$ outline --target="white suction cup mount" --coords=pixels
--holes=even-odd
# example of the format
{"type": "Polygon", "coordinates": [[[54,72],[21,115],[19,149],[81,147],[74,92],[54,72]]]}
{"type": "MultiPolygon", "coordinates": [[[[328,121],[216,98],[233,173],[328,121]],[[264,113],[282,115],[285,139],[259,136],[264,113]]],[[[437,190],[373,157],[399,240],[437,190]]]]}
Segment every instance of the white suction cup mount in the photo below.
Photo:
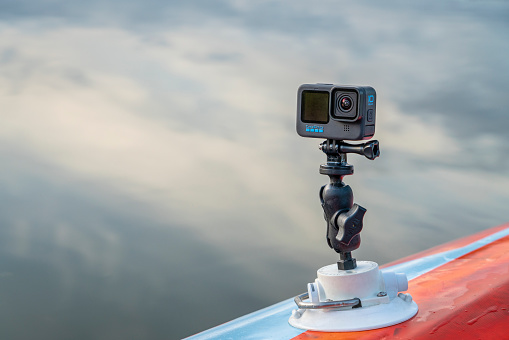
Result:
{"type": "Polygon", "coordinates": [[[289,322],[294,327],[308,330],[332,332],[360,331],[381,328],[400,323],[409,319],[417,313],[418,309],[417,305],[409,294],[398,293],[408,290],[408,282],[405,274],[390,272],[380,272],[377,263],[369,261],[358,261],[356,269],[346,270],[339,270],[335,264],[320,268],[317,273],[318,278],[312,283],[308,284],[308,292],[294,298],[298,308],[292,312],[289,322]],[[309,302],[304,300],[309,298],[309,302]]]}

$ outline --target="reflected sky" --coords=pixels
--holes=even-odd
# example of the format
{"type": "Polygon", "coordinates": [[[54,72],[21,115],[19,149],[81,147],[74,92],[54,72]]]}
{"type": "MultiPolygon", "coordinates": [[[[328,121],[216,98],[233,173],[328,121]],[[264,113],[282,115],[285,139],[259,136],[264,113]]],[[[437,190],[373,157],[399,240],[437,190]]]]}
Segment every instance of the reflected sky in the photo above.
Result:
{"type": "Polygon", "coordinates": [[[502,2],[453,1],[442,3],[391,1],[381,4],[362,1],[354,4],[325,1],[313,6],[303,1],[253,3],[251,1],[169,1],[96,1],[77,3],[46,1],[0,1],[0,161],[0,338],[97,339],[180,338],[302,292],[319,267],[336,261],[336,255],[327,248],[318,190],[328,179],[317,172],[325,158],[317,148],[320,140],[300,138],[295,131],[296,91],[301,83],[325,82],[374,86],[378,93],[376,137],[381,143],[381,157],[373,162],[350,155],[356,174],[344,180],[353,187],[356,202],[367,208],[361,247],[354,256],[384,263],[452,239],[508,221],[509,179],[509,97],[506,93],[509,86],[509,5],[502,2]]]}

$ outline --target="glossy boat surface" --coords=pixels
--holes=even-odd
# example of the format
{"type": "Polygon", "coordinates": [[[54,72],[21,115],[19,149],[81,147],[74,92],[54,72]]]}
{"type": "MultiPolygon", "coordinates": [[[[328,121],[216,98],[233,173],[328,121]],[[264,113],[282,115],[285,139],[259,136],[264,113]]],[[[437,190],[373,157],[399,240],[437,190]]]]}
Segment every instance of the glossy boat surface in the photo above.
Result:
{"type": "Polygon", "coordinates": [[[333,333],[306,331],[294,328],[288,324],[288,319],[296,306],[292,298],[203,332],[187,339],[380,339],[419,339],[455,337],[459,339],[509,339],[509,224],[505,224],[425,251],[385,265],[383,269],[406,273],[409,280],[409,292],[419,307],[417,315],[405,322],[389,327],[373,330],[357,332],[333,333]]]}

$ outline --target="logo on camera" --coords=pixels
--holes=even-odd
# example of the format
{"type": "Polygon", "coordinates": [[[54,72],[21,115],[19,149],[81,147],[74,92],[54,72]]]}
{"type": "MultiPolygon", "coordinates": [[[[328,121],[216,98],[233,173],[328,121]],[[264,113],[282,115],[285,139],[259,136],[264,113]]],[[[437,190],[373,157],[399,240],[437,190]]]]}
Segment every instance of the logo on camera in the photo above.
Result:
{"type": "Polygon", "coordinates": [[[323,133],[323,126],[311,125],[306,125],[306,132],[314,132],[323,133]]]}

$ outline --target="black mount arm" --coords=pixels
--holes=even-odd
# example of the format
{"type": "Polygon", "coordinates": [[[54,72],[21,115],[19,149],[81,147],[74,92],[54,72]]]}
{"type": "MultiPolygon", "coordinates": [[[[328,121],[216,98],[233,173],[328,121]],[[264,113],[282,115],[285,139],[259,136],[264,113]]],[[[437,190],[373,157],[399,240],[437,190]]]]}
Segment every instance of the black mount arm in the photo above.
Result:
{"type": "Polygon", "coordinates": [[[320,191],[320,199],[324,213],[324,217],[327,222],[327,242],[330,247],[340,254],[340,259],[338,262],[338,269],[343,270],[347,270],[356,268],[356,259],[351,257],[351,252],[360,246],[360,233],[363,227],[363,217],[367,210],[359,205],[353,203],[353,194],[352,190],[349,186],[342,182],[343,176],[353,174],[353,166],[347,163],[346,153],[355,153],[363,155],[367,158],[372,160],[379,156],[379,145],[378,141],[372,141],[362,144],[354,145],[335,140],[328,140],[320,144],[320,148],[327,156],[327,163],[320,166],[320,173],[330,177],[330,183],[322,187],[320,191]]]}

